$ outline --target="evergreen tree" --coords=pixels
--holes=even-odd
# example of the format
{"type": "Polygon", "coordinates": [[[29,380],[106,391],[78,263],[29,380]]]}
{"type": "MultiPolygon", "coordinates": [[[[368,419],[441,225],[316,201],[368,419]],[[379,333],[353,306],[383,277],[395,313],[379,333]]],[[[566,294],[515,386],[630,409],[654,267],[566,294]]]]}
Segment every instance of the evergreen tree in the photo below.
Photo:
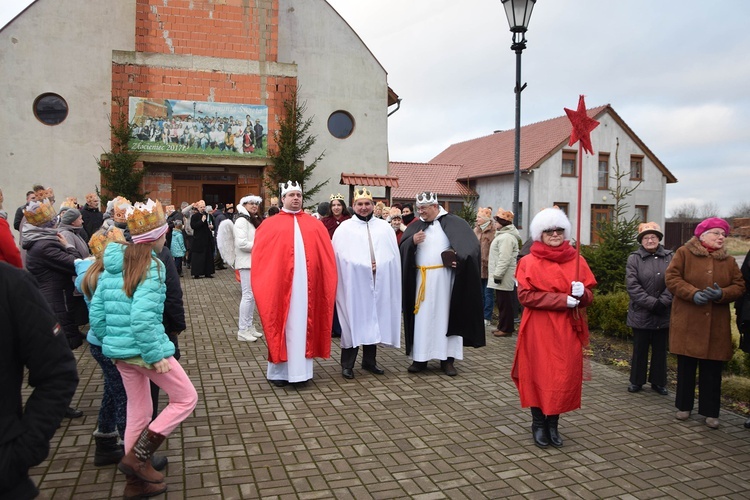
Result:
{"type": "Polygon", "coordinates": [[[306,102],[300,103],[298,99],[298,89],[295,89],[290,97],[283,102],[284,114],[277,120],[278,128],[274,133],[275,149],[268,149],[273,162],[273,168],[268,171],[266,178],[266,187],[273,193],[277,193],[279,185],[291,180],[299,183],[303,190],[303,202],[312,199],[328,181],[323,182],[311,187],[306,185],[318,163],[324,157],[325,152],[321,153],[305,168],[304,159],[316,142],[316,136],[307,134],[313,122],[312,118],[305,119],[306,102]]]}
{"type": "Polygon", "coordinates": [[[142,183],[147,172],[145,168],[136,168],[139,153],[130,149],[128,143],[132,135],[133,128],[124,112],[120,111],[116,120],[112,120],[110,124],[112,135],[112,151],[105,153],[103,158],[96,160],[101,177],[101,192],[97,187],[97,193],[100,197],[103,204],[106,204],[108,200],[117,196],[122,196],[133,202],[144,200],[148,192],[142,192],[142,183]]]}
{"type": "Polygon", "coordinates": [[[611,220],[602,223],[599,230],[600,244],[582,247],[582,253],[598,282],[598,290],[605,294],[624,289],[625,285],[625,270],[628,257],[638,246],[635,240],[638,224],[643,221],[638,221],[635,215],[628,220],[625,215],[629,205],[624,200],[633,193],[640,183],[628,188],[623,186],[623,179],[630,175],[630,171],[624,171],[620,168],[618,156],[619,144],[618,139],[615,157],[615,174],[609,177],[615,181],[615,189],[608,189],[615,202],[613,208],[611,220]]]}

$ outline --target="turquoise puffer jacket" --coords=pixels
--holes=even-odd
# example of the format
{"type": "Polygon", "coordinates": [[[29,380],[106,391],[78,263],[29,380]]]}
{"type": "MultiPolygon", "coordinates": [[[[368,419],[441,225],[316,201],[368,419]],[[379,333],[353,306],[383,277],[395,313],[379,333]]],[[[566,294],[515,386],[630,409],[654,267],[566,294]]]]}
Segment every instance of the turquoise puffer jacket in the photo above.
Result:
{"type": "Polygon", "coordinates": [[[147,363],[151,364],[174,355],[175,347],[166,334],[162,322],[163,311],[166,294],[165,269],[154,253],[146,279],[136,289],[132,297],[127,297],[123,288],[123,265],[125,246],[120,244],[110,244],[104,249],[104,271],[101,275],[95,292],[92,298],[89,311],[90,327],[96,337],[101,341],[103,354],[111,359],[127,359],[139,356],[147,363]]]}

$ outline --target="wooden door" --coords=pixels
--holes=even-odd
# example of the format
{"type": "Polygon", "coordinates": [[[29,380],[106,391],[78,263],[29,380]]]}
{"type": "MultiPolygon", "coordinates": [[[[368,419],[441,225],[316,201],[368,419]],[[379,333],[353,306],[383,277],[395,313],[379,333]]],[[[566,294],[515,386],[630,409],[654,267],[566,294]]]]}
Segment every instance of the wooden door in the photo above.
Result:
{"type": "Polygon", "coordinates": [[[172,203],[178,209],[183,201],[191,204],[201,199],[202,197],[202,188],[203,184],[201,180],[185,180],[173,179],[172,190],[172,203]]]}
{"type": "MultiPolygon", "coordinates": [[[[238,203],[241,198],[245,196],[252,195],[261,196],[260,185],[260,178],[256,179],[247,179],[247,183],[243,184],[237,184],[235,190],[235,195],[236,203],[238,203]]],[[[264,207],[261,205],[261,209],[264,207]]]]}
{"type": "Polygon", "coordinates": [[[608,205],[592,205],[591,210],[591,233],[590,244],[598,244],[601,240],[599,233],[603,223],[611,220],[612,214],[612,206],[608,205]]]}

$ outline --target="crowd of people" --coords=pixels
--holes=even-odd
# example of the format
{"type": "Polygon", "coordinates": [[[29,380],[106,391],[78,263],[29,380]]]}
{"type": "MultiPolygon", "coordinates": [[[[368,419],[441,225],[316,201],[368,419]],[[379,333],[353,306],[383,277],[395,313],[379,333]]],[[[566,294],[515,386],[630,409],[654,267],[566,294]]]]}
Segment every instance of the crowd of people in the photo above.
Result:
{"type": "MultiPolygon", "coordinates": [[[[49,438],[62,417],[77,418],[83,413],[70,405],[78,380],[72,352],[85,344],[101,369],[104,384],[95,437],[95,466],[114,464],[126,475],[125,498],[157,495],[168,489],[162,472],[168,461],[154,453],[174,429],[193,412],[199,395],[180,363],[179,336],[186,328],[181,279],[186,267],[193,279],[213,278],[226,264],[235,270],[240,289],[237,341],[253,343],[264,336],[268,351],[267,379],[275,387],[304,385],[313,378],[314,358],[330,358],[333,337],[340,337],[342,378],[355,379],[355,361],[362,346],[361,369],[379,376],[386,372],[377,362],[377,346],[400,349],[402,329],[410,374],[426,371],[434,360],[446,376],[457,377],[465,347],[485,347],[487,327],[496,338],[518,335],[511,373],[523,408],[530,408],[532,441],[539,447],[561,447],[560,415],[581,407],[582,383],[590,375],[584,353],[590,342],[585,308],[593,303],[596,279],[571,239],[571,222],[559,207],[542,209],[530,223],[530,241],[524,246],[510,210],[479,207],[475,227],[441,207],[435,192],[423,191],[409,204],[389,206],[375,200],[367,188],[356,189],[350,208],[341,194],[334,194],[313,213],[304,210],[302,186],[289,180],[264,215],[261,197],[248,194],[233,204],[209,206],[202,200],[164,208],[159,201],[132,202],[118,195],[102,210],[97,194],[88,193],[84,207],[68,197],[56,211],[54,190],[38,185],[27,193],[27,203],[15,212],[14,226],[19,232],[18,245],[12,236],[0,198],[0,292],[4,305],[23,299],[39,320],[33,326],[13,320],[5,345],[29,329],[28,339],[41,356],[54,346],[53,368],[29,358],[29,383],[37,387],[25,405],[27,414],[50,402],[44,416],[21,419],[21,407],[8,408],[18,430],[0,446],[2,454],[26,445],[34,455],[23,463],[29,467],[44,459],[49,438]],[[159,390],[167,392],[170,403],[159,413],[159,390]]],[[[675,252],[663,248],[661,228],[654,222],[640,224],[636,240],[639,246],[626,263],[626,286],[631,298],[627,320],[634,337],[629,393],[639,392],[647,381],[658,394],[667,395],[667,350],[677,355],[676,420],[687,420],[693,411],[696,371],[700,370],[698,408],[709,428],[718,428],[722,366],[732,355],[729,303],[738,302],[737,323],[744,335],[741,347],[750,349],[750,299],[746,290],[750,275],[747,257],[742,272],[723,246],[729,227],[724,220],[710,217],[697,226],[694,237],[675,252]]],[[[35,490],[25,467],[1,471],[0,492],[15,491],[31,499],[35,490]]],[[[19,392],[23,368],[20,357],[3,365],[14,391],[19,392]]]]}

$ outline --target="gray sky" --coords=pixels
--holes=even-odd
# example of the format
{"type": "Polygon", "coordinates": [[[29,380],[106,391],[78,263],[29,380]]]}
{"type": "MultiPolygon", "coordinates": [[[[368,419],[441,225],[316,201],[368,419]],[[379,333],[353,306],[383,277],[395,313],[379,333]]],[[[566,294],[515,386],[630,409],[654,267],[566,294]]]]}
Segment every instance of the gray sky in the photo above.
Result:
{"type": "MultiPolygon", "coordinates": [[[[686,202],[716,204],[725,217],[738,204],[750,201],[750,0],[727,0],[718,3],[694,0],[538,0],[527,33],[528,46],[523,54],[522,81],[528,84],[522,95],[522,125],[564,115],[563,107],[576,108],[579,93],[585,95],[588,108],[610,103],[617,112],[680,181],[667,187],[667,212],[686,202]]],[[[511,36],[500,0],[328,0],[357,33],[388,72],[389,85],[403,100],[401,109],[389,118],[389,152],[391,161],[426,162],[451,144],[514,127],[515,54],[510,50],[511,36]]],[[[4,24],[29,4],[30,0],[3,0],[0,6],[0,26],[4,24]]]]}

